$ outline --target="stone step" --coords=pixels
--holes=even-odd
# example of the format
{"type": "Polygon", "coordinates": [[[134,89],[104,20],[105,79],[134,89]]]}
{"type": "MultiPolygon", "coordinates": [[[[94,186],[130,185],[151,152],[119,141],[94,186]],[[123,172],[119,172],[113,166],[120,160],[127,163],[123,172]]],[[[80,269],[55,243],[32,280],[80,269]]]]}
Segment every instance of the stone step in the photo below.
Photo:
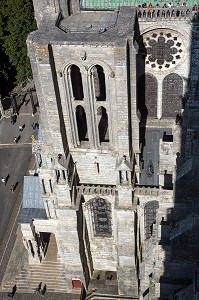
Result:
{"type": "Polygon", "coordinates": [[[7,290],[5,291],[12,289],[13,285],[16,284],[17,286],[18,291],[22,291],[24,290],[27,292],[31,291],[30,292],[35,290],[39,283],[41,281],[47,285],[47,288],[49,291],[66,292],[66,284],[63,277],[62,278],[58,278],[56,279],[55,277],[50,279],[46,277],[47,278],[39,277],[31,278],[33,277],[30,278],[26,278],[16,279],[12,282],[8,282],[2,286],[2,290],[7,290]]]}
{"type": "Polygon", "coordinates": [[[66,285],[65,272],[63,264],[60,263],[60,261],[56,261],[50,262],[46,260],[45,260],[40,264],[36,265],[30,264],[28,270],[21,270],[15,277],[13,281],[6,282],[5,281],[3,287],[2,285],[2,290],[6,290],[12,289],[13,285],[16,284],[17,286],[18,291],[23,292],[23,291],[32,293],[33,292],[34,292],[40,281],[41,281],[47,285],[47,290],[53,292],[62,292],[62,293],[66,292],[66,285]]]}
{"type": "MultiPolygon", "coordinates": [[[[39,273],[30,274],[31,279],[37,278],[35,279],[42,278],[46,278],[50,280],[51,279],[58,281],[58,280],[62,280],[64,277],[65,276],[64,273],[62,274],[57,273],[53,274],[45,274],[45,275],[38,272],[39,273]]],[[[25,274],[22,275],[18,275],[14,278],[17,280],[21,280],[21,279],[25,280],[27,279],[27,275],[23,275],[25,274]]]]}

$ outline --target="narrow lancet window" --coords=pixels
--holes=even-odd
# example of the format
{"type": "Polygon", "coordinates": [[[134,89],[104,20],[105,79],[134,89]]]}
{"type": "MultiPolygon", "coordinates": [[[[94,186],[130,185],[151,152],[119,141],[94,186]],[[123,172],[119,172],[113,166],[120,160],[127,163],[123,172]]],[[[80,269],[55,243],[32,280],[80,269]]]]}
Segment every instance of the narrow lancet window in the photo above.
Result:
{"type": "Polygon", "coordinates": [[[97,101],[106,101],[106,90],[105,77],[103,68],[99,65],[97,65],[93,67],[91,72],[92,72],[94,88],[95,97],[97,101]]]}
{"type": "Polygon", "coordinates": [[[98,108],[97,112],[98,128],[100,144],[102,142],[109,142],[109,137],[108,120],[108,116],[105,108],[101,106],[101,107],[98,108]]]}
{"type": "Polygon", "coordinates": [[[88,141],[87,123],[86,114],[84,108],[81,106],[79,104],[76,108],[76,116],[77,126],[79,141],[88,141]]]}
{"type": "Polygon", "coordinates": [[[74,65],[72,65],[71,68],[71,80],[72,86],[73,96],[75,100],[83,100],[84,97],[83,92],[82,78],[80,70],[78,66],[74,65]]]}

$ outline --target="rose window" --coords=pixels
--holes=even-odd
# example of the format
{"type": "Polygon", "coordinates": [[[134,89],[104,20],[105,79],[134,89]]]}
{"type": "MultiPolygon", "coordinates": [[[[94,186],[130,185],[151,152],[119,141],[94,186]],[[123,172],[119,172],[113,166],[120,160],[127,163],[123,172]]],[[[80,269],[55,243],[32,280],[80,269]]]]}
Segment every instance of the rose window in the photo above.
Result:
{"type": "Polygon", "coordinates": [[[143,35],[143,40],[140,44],[140,48],[141,56],[145,61],[146,67],[150,67],[156,70],[164,70],[169,69],[177,65],[180,61],[183,53],[185,53],[183,44],[181,36],[175,32],[169,31],[165,29],[157,31],[151,31],[143,35]]]}

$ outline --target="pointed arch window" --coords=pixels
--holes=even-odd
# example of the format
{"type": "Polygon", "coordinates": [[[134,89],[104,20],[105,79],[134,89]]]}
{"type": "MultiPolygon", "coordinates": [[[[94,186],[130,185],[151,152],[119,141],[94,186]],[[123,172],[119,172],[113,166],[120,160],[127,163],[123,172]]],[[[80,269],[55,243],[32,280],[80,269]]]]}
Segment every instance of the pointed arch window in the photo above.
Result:
{"type": "Polygon", "coordinates": [[[112,236],[111,217],[111,204],[103,198],[97,197],[91,202],[91,209],[94,226],[94,232],[96,236],[112,236]]]}
{"type": "Polygon", "coordinates": [[[176,117],[177,114],[180,113],[182,106],[183,83],[183,81],[181,77],[177,74],[173,73],[171,73],[164,78],[163,83],[162,105],[162,116],[165,117],[176,117]]]}
{"type": "Polygon", "coordinates": [[[99,65],[95,65],[91,70],[93,80],[94,92],[95,99],[98,101],[106,101],[106,87],[104,71],[103,67],[102,67],[99,65]]]}
{"type": "Polygon", "coordinates": [[[84,108],[80,105],[79,104],[76,108],[76,118],[77,126],[79,141],[88,141],[87,123],[86,114],[84,108]]]}
{"type": "Polygon", "coordinates": [[[70,72],[71,70],[71,80],[73,96],[75,100],[79,100],[82,101],[84,97],[83,91],[82,78],[81,73],[79,67],[75,65],[71,65],[70,72]]]}
{"type": "Polygon", "coordinates": [[[157,80],[153,75],[149,74],[145,74],[145,75],[140,76],[138,80],[138,107],[140,111],[143,118],[150,117],[157,117],[157,89],[158,83],[157,85],[157,80]]]}
{"type": "Polygon", "coordinates": [[[97,114],[98,128],[100,144],[102,142],[109,142],[109,136],[108,119],[108,115],[105,108],[102,106],[100,106],[97,110],[97,114]]]}

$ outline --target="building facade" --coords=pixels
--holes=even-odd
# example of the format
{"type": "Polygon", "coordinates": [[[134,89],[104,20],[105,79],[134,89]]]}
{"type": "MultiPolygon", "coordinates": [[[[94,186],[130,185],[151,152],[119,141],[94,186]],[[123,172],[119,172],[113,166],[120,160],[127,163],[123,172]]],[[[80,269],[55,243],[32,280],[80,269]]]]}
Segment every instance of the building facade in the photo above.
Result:
{"type": "MultiPolygon", "coordinates": [[[[193,169],[192,152],[193,142],[189,148],[182,145],[185,125],[183,117],[188,103],[194,103],[198,77],[198,71],[194,62],[199,52],[192,36],[197,35],[197,12],[186,6],[167,8],[136,8],[137,3],[120,3],[108,1],[60,1],[43,1],[33,0],[38,30],[30,34],[27,41],[28,51],[41,112],[40,131],[38,140],[33,139],[33,151],[36,163],[35,173],[39,176],[41,190],[28,220],[21,223],[21,229],[24,243],[27,247],[30,264],[42,264],[50,248],[50,241],[53,235],[57,249],[57,256],[64,266],[65,292],[75,293],[76,289],[84,285],[87,299],[174,299],[179,291],[192,284],[193,272],[197,267],[195,258],[191,267],[188,261],[181,269],[182,261],[176,257],[172,247],[184,233],[182,222],[192,211],[186,201],[177,202],[178,182],[193,169]]],[[[189,128],[190,135],[194,137],[194,128],[189,128]]]]}

